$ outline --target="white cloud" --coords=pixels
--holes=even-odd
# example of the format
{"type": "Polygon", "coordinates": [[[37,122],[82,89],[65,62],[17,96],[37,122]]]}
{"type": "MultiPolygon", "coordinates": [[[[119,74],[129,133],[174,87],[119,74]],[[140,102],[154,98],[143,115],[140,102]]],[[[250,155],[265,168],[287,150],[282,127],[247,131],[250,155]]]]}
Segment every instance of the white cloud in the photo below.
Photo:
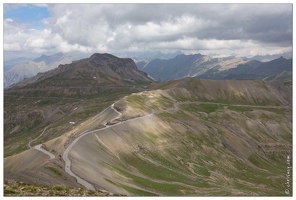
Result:
{"type": "Polygon", "coordinates": [[[60,50],[58,51],[66,52],[70,52],[77,51],[85,53],[93,51],[92,50],[92,48],[76,44],[70,44],[64,41],[63,42],[62,41],[58,47],[56,47],[60,50]]]}
{"type": "Polygon", "coordinates": [[[147,22],[146,24],[142,25],[134,26],[136,27],[132,30],[139,40],[166,40],[172,38],[176,39],[175,38],[183,34],[186,35],[186,34],[194,32],[201,28],[201,27],[207,25],[201,19],[199,20],[197,19],[193,16],[183,15],[185,16],[177,17],[173,20],[165,21],[160,21],[159,23],[153,22],[147,22]]]}
{"type": "MultiPolygon", "coordinates": [[[[44,52],[48,51],[77,52],[85,52],[89,53],[100,52],[155,50],[181,50],[189,52],[199,51],[208,53],[231,54],[235,53],[239,55],[268,54],[272,52],[281,53],[292,48],[292,4],[287,4],[50,4],[41,6],[47,7],[51,17],[41,20],[46,28],[42,30],[29,29],[27,24],[17,22],[8,18],[4,20],[4,51],[21,51],[44,52]]],[[[6,8],[12,9],[12,6],[6,8]]]]}
{"type": "Polygon", "coordinates": [[[44,3],[34,3],[36,4],[32,4],[39,7],[43,7],[47,8],[48,6],[48,4],[44,3]]]}
{"type": "Polygon", "coordinates": [[[7,44],[8,43],[4,44],[4,50],[7,51],[19,51],[21,48],[19,44],[17,43],[13,43],[7,44]]]}
{"type": "Polygon", "coordinates": [[[8,19],[4,19],[4,22],[9,23],[14,22],[14,20],[10,18],[6,18],[8,19]]]}

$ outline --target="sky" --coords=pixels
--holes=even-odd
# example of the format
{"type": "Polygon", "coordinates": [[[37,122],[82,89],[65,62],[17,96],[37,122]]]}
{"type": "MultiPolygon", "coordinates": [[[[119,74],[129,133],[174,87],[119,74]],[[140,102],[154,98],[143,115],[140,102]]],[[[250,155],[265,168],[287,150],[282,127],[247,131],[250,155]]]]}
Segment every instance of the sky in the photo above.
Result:
{"type": "Polygon", "coordinates": [[[206,55],[251,57],[257,55],[279,54],[292,51],[292,3],[276,4],[203,4],[197,3],[189,4],[175,3],[155,4],[138,4],[132,3],[118,4],[96,3],[86,4],[81,3],[69,4],[64,3],[54,4],[11,4],[5,3],[3,7],[3,43],[4,59],[20,57],[37,57],[43,54],[50,55],[60,52],[72,54],[86,53],[91,54],[96,52],[117,54],[128,51],[140,52],[145,51],[160,51],[165,53],[180,50],[186,54],[199,53],[206,55]]]}

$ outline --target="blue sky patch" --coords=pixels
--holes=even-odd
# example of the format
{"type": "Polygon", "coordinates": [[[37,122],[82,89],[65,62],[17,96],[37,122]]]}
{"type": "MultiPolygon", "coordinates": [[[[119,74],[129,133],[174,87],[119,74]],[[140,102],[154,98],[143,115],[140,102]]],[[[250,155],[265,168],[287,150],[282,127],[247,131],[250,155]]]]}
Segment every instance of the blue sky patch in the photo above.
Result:
{"type": "Polygon", "coordinates": [[[47,9],[47,7],[41,7],[30,4],[23,5],[17,6],[17,4],[15,5],[11,4],[6,6],[8,6],[9,7],[4,7],[4,19],[10,18],[16,21],[28,23],[30,28],[39,29],[43,29],[44,27],[43,23],[41,23],[41,19],[42,20],[49,17],[49,13],[47,9]],[[5,8],[7,8],[9,9],[5,9],[5,8]]]}

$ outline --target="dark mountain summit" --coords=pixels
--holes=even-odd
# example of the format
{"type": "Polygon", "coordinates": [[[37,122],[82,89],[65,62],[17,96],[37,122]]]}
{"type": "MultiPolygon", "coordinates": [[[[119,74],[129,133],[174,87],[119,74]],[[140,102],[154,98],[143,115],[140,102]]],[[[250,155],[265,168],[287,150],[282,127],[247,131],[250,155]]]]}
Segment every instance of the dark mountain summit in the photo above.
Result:
{"type": "Polygon", "coordinates": [[[98,88],[107,87],[122,87],[124,86],[129,87],[141,84],[148,84],[153,82],[146,73],[138,70],[133,60],[129,58],[119,58],[109,54],[101,54],[97,53],[88,58],[79,60],[70,64],[62,65],[55,69],[44,73],[40,73],[33,77],[25,80],[13,85],[6,90],[7,92],[25,90],[39,90],[43,92],[52,90],[58,91],[59,94],[66,92],[66,95],[71,90],[75,89],[79,91],[73,92],[94,93],[98,88]]]}
{"type": "Polygon", "coordinates": [[[96,53],[89,58],[88,63],[89,66],[98,68],[101,73],[107,74],[113,77],[118,79],[122,79],[132,81],[151,81],[151,80],[147,75],[147,74],[143,72],[138,70],[137,67],[132,59],[128,58],[119,58],[114,56],[110,54],[102,54],[96,53]]]}

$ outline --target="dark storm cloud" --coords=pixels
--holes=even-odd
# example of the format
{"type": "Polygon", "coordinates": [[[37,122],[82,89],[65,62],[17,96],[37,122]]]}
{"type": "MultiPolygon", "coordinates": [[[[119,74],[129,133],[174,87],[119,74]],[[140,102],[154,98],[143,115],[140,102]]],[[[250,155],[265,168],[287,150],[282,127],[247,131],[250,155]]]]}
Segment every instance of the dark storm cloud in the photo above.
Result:
{"type": "Polygon", "coordinates": [[[292,13],[288,14],[276,15],[267,15],[259,17],[253,17],[252,20],[243,26],[243,29],[246,35],[251,39],[269,43],[277,43],[281,45],[287,45],[291,44],[292,40],[292,13]]]}
{"type": "Polygon", "coordinates": [[[120,4],[113,6],[108,6],[108,9],[104,10],[104,16],[111,26],[116,26],[124,22],[129,22],[135,25],[144,24],[148,22],[152,22],[160,24],[166,21],[171,21],[173,23],[182,16],[187,15],[206,22],[205,27],[201,27],[197,29],[195,27],[182,34],[177,33],[167,38],[169,40],[179,38],[183,34],[201,39],[208,39],[231,40],[235,39],[250,40],[254,40],[266,43],[277,43],[281,45],[287,45],[291,44],[292,34],[292,4],[180,4],[120,4]]]}
{"type": "Polygon", "coordinates": [[[276,7],[281,5],[268,5],[274,12],[264,12],[264,10],[260,11],[260,7],[264,7],[265,5],[258,4],[248,5],[248,9],[244,10],[244,4],[240,5],[234,9],[226,5],[223,9],[223,5],[220,7],[221,11],[217,9],[212,9],[211,12],[206,15],[194,15],[198,18],[210,19],[211,26],[201,30],[188,34],[193,37],[197,37],[200,39],[213,39],[213,38],[221,40],[255,40],[259,42],[268,43],[276,43],[280,45],[291,45],[292,37],[292,5],[286,6],[288,10],[284,11],[284,10],[276,14],[276,7]],[[257,8],[253,10],[250,7],[257,8]]]}

